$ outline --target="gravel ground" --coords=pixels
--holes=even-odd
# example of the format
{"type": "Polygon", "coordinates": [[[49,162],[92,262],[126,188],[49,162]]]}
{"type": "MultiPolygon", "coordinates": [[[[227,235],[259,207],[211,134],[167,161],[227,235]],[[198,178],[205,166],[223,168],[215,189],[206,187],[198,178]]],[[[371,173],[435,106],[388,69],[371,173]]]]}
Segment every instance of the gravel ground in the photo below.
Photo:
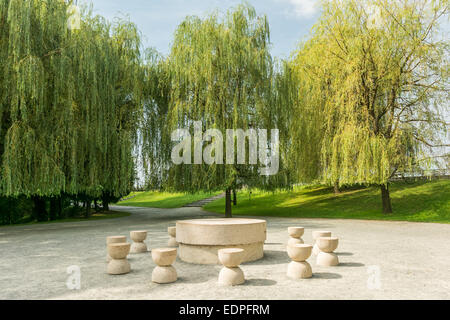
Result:
{"type": "Polygon", "coordinates": [[[217,215],[203,211],[198,208],[161,209],[126,207],[114,207],[114,209],[133,213],[129,217],[107,220],[8,227],[0,227],[0,299],[329,299],[450,299],[450,225],[426,223],[392,222],[349,220],[278,218],[266,218],[268,225],[264,259],[241,265],[247,280],[244,285],[233,287],[221,287],[216,284],[220,266],[187,264],[177,259],[174,265],[180,278],[175,283],[163,285],[151,283],[151,273],[154,266],[150,253],[128,255],[132,270],[128,275],[113,276],[106,274],[106,251],[105,238],[109,235],[128,235],[131,230],[149,230],[146,242],[149,248],[165,247],[168,240],[167,228],[179,219],[217,217],[217,215]],[[341,239],[337,252],[341,265],[334,267],[316,267],[314,256],[308,259],[314,274],[311,279],[291,280],[285,274],[289,259],[285,251],[288,226],[305,226],[304,242],[312,243],[311,231],[316,230],[329,230],[341,239]],[[66,284],[69,277],[67,268],[74,265],[81,269],[81,289],[71,291],[66,284]]]}

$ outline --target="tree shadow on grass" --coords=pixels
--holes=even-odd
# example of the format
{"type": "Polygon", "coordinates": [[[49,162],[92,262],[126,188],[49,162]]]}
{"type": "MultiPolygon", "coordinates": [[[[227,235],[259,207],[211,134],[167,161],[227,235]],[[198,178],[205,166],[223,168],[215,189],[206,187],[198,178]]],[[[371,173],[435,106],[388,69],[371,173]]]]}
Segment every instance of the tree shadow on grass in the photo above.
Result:
{"type": "MultiPolygon", "coordinates": [[[[318,229],[325,230],[329,228],[333,228],[334,224],[328,222],[324,219],[321,221],[307,222],[304,220],[313,219],[315,217],[291,216],[286,215],[284,216],[268,215],[264,212],[260,214],[243,215],[241,214],[234,214],[233,216],[234,218],[257,219],[264,219],[264,217],[278,220],[273,220],[268,222],[267,230],[286,230],[287,235],[287,228],[291,226],[295,223],[296,225],[304,227],[306,231],[306,229],[318,229]]],[[[267,244],[272,244],[270,243],[264,243],[267,244]]]]}

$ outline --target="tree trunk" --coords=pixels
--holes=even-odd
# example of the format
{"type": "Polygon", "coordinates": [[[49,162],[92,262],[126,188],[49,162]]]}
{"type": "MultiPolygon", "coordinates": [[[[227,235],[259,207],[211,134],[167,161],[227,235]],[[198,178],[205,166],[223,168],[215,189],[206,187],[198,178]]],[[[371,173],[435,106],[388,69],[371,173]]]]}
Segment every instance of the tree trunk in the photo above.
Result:
{"type": "Polygon", "coordinates": [[[77,215],[78,215],[78,213],[80,209],[79,203],[78,200],[73,200],[72,203],[73,207],[68,211],[68,215],[69,217],[73,217],[77,215]]]}
{"type": "Polygon", "coordinates": [[[61,219],[65,218],[64,207],[64,203],[65,199],[64,196],[60,196],[59,198],[58,196],[58,203],[57,201],[58,211],[58,215],[57,219],[61,219]]]}
{"type": "Polygon", "coordinates": [[[231,198],[231,190],[229,187],[227,190],[226,188],[225,203],[225,217],[227,218],[231,218],[232,216],[231,198]]]}
{"type": "Polygon", "coordinates": [[[34,203],[32,214],[33,218],[40,222],[43,221],[48,221],[48,214],[46,210],[46,202],[42,197],[34,196],[32,199],[34,203]]]}
{"type": "Polygon", "coordinates": [[[233,189],[233,205],[236,206],[237,204],[237,196],[236,189],[233,189]]]}
{"type": "Polygon", "coordinates": [[[381,191],[382,202],[383,208],[383,212],[384,214],[388,214],[392,213],[391,199],[390,198],[389,188],[388,184],[384,185],[380,185],[381,191]]]}
{"type": "Polygon", "coordinates": [[[339,186],[339,181],[335,181],[334,184],[334,194],[340,194],[341,192],[339,186]]]}
{"type": "Polygon", "coordinates": [[[107,196],[103,196],[102,199],[103,212],[104,211],[109,211],[109,203],[108,198],[107,196]]]}
{"type": "Polygon", "coordinates": [[[94,203],[95,212],[100,212],[100,207],[99,207],[97,199],[96,200],[95,198],[94,203]]]}
{"type": "Polygon", "coordinates": [[[90,201],[86,201],[85,204],[85,218],[89,218],[90,217],[91,209],[91,201],[89,200],[90,201]]]}
{"type": "Polygon", "coordinates": [[[51,220],[55,220],[61,218],[61,212],[62,208],[61,203],[61,197],[54,197],[50,199],[50,206],[49,219],[51,220]]]}

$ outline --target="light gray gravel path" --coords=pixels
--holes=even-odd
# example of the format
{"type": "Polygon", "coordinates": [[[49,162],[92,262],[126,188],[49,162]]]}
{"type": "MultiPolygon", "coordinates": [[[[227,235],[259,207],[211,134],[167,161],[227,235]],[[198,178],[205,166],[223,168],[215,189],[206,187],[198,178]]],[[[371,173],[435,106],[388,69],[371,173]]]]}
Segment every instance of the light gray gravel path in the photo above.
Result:
{"type": "Polygon", "coordinates": [[[247,281],[245,285],[230,288],[217,286],[217,278],[220,266],[193,265],[177,260],[174,265],[178,271],[179,279],[176,283],[164,285],[151,284],[151,273],[154,266],[150,253],[129,255],[132,272],[126,275],[114,276],[106,274],[106,251],[105,238],[109,235],[128,235],[131,230],[149,230],[149,235],[146,241],[149,248],[165,247],[168,241],[167,228],[179,219],[217,217],[217,215],[203,211],[199,208],[159,209],[127,207],[116,207],[112,209],[132,212],[130,217],[107,220],[8,227],[0,227],[0,299],[450,299],[450,225],[421,223],[318,219],[266,218],[268,225],[264,259],[242,265],[247,281]],[[342,265],[328,268],[316,266],[314,256],[308,259],[313,269],[314,278],[294,281],[286,277],[285,272],[289,259],[285,251],[288,226],[305,226],[304,242],[311,243],[313,230],[329,230],[341,239],[337,251],[342,265]],[[73,265],[79,266],[81,271],[81,290],[69,290],[66,285],[68,277],[67,268],[73,265]],[[380,280],[377,288],[377,274],[380,280]]]}

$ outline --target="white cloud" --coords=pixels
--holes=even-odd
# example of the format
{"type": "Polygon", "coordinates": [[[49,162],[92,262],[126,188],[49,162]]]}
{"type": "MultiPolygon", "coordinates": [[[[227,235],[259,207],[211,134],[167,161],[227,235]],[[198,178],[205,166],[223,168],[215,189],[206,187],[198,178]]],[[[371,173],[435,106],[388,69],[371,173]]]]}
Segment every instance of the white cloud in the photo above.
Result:
{"type": "Polygon", "coordinates": [[[297,16],[302,17],[306,17],[314,15],[317,11],[316,0],[288,0],[290,4],[294,7],[294,12],[297,16]]]}

